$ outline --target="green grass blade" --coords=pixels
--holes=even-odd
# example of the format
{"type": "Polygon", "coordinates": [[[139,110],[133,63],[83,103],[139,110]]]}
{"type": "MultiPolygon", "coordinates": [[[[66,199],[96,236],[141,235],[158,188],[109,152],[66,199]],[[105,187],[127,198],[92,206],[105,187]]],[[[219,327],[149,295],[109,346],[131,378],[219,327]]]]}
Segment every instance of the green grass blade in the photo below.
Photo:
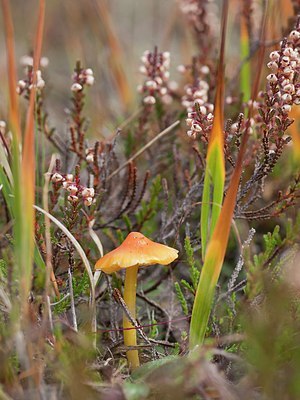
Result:
{"type": "Polygon", "coordinates": [[[204,258],[205,252],[208,239],[209,231],[210,212],[211,206],[210,208],[211,188],[211,176],[207,171],[208,171],[208,167],[206,167],[206,174],[205,172],[203,191],[202,197],[201,214],[200,226],[201,232],[202,255],[203,260],[204,258]]]}
{"type": "Polygon", "coordinates": [[[225,176],[224,146],[223,127],[224,93],[224,59],[228,10],[228,1],[224,1],[221,32],[222,38],[219,61],[215,102],[215,112],[212,130],[210,136],[207,154],[203,193],[202,197],[201,216],[200,224],[202,251],[202,259],[204,260],[208,241],[213,232],[217,220],[220,213],[220,208],[222,204],[225,176]]]}
{"type": "Polygon", "coordinates": [[[14,206],[13,201],[14,197],[12,196],[12,192],[13,190],[10,183],[8,178],[4,170],[3,166],[0,166],[0,185],[2,185],[2,192],[9,211],[9,213],[12,217],[13,213],[13,210],[14,206]]]}
{"type": "Polygon", "coordinates": [[[94,281],[93,272],[87,257],[84,251],[79,243],[72,234],[59,220],[49,213],[40,207],[34,205],[34,208],[38,211],[45,215],[60,228],[72,243],[80,256],[86,269],[89,279],[90,283],[91,295],[91,302],[93,306],[95,303],[95,292],[94,281]]]}
{"type": "Polygon", "coordinates": [[[7,176],[10,183],[12,184],[13,182],[13,176],[6,153],[6,152],[1,142],[0,144],[0,165],[2,165],[5,172],[7,176]]]}
{"type": "Polygon", "coordinates": [[[22,190],[23,212],[22,216],[23,220],[22,229],[22,255],[23,259],[22,263],[23,269],[22,273],[23,289],[23,295],[27,297],[31,284],[32,271],[34,252],[34,225],[35,215],[33,205],[35,201],[35,126],[34,128],[35,114],[34,110],[35,106],[36,89],[35,85],[36,79],[36,71],[38,71],[41,54],[44,25],[45,4],[45,0],[39,0],[39,9],[35,48],[34,47],[33,68],[33,86],[30,92],[24,137],[22,160],[22,190]]]}
{"type": "MultiPolygon", "coordinates": [[[[247,120],[246,131],[243,137],[235,168],[233,172],[227,194],[213,233],[208,244],[197,290],[193,307],[190,328],[190,350],[194,350],[197,346],[201,346],[204,340],[213,301],[215,290],[221,271],[226,251],[236,200],[242,170],[243,160],[249,136],[250,126],[250,121],[252,114],[253,106],[250,106],[247,120]]],[[[255,99],[257,95],[259,86],[260,76],[264,59],[264,47],[266,22],[268,9],[266,7],[261,33],[260,43],[262,43],[259,54],[257,73],[254,85],[253,85],[251,98],[255,99]]]]}
{"type": "Polygon", "coordinates": [[[214,149],[213,153],[214,161],[213,182],[214,186],[213,197],[212,211],[211,220],[211,230],[213,233],[217,221],[221,211],[221,207],[223,199],[225,176],[224,162],[223,149],[219,146],[214,149]]]}

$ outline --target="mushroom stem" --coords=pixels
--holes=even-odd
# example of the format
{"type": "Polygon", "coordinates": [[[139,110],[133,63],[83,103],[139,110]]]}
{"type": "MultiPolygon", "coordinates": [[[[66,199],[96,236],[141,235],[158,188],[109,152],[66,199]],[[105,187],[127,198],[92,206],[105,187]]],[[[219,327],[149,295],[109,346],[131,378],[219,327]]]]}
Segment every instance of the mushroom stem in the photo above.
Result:
{"type": "MultiPolygon", "coordinates": [[[[130,268],[127,268],[125,273],[124,296],[124,300],[129,311],[131,315],[135,320],[136,316],[136,296],[137,280],[138,266],[134,266],[130,268]]],[[[128,330],[128,328],[135,328],[130,321],[124,313],[123,318],[124,338],[124,342],[125,346],[137,346],[137,339],[136,330],[132,329],[128,330]]],[[[134,369],[140,366],[139,359],[138,350],[128,350],[127,353],[128,364],[131,369],[134,369]]]]}

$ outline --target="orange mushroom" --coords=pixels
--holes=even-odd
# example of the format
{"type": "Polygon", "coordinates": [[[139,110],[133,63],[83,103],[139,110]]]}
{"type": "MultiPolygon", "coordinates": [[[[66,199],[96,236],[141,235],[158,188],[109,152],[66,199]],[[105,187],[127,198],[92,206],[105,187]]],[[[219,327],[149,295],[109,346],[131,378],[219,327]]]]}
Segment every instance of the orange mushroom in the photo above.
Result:
{"type": "MultiPolygon", "coordinates": [[[[131,232],[119,247],[99,259],[94,269],[99,269],[108,274],[124,269],[126,270],[125,274],[124,293],[124,300],[130,313],[135,320],[136,318],[136,293],[138,268],[141,266],[147,266],[155,264],[168,265],[178,257],[178,251],[172,248],[152,241],[139,232],[131,232]]],[[[124,313],[123,319],[124,337],[124,344],[127,346],[136,346],[137,342],[135,329],[127,329],[129,328],[135,328],[124,313]]],[[[128,350],[127,357],[130,368],[134,369],[139,366],[139,358],[137,350],[128,350]]]]}

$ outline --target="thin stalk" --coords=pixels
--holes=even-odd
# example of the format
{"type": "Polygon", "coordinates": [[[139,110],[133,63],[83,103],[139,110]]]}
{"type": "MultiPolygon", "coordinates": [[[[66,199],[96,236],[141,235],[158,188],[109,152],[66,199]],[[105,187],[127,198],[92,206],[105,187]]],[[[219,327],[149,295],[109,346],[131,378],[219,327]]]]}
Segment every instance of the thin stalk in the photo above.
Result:
{"type": "MultiPolygon", "coordinates": [[[[44,294],[46,298],[49,293],[49,283],[51,280],[56,295],[59,300],[60,294],[57,283],[52,264],[52,250],[50,228],[50,220],[46,214],[45,217],[45,231],[46,253],[46,272],[45,289],[44,294]]],[[[49,213],[48,195],[49,189],[49,184],[51,172],[55,164],[55,160],[57,156],[53,154],[49,165],[48,172],[45,176],[45,181],[43,189],[43,205],[46,212],[49,213]]]]}
{"type": "Polygon", "coordinates": [[[240,74],[240,83],[241,91],[243,94],[243,98],[244,102],[250,101],[251,93],[251,70],[249,56],[250,52],[250,48],[249,35],[248,31],[245,17],[241,14],[240,28],[241,32],[240,39],[240,49],[241,61],[243,62],[240,74]]]}
{"type": "Polygon", "coordinates": [[[72,319],[72,325],[75,331],[77,332],[78,330],[77,320],[76,313],[74,297],[73,286],[72,279],[72,275],[71,268],[68,268],[69,289],[70,295],[70,300],[72,319]]]}
{"type": "Polygon", "coordinates": [[[50,297],[48,296],[46,296],[46,305],[48,314],[49,326],[51,334],[53,334],[54,330],[54,328],[52,314],[50,299],[50,297]]]}
{"type": "MultiPolygon", "coordinates": [[[[136,320],[136,298],[137,280],[138,266],[137,266],[126,269],[125,275],[124,296],[124,300],[129,311],[132,317],[136,320]]],[[[137,341],[136,330],[132,329],[128,330],[128,328],[134,328],[134,327],[124,312],[123,316],[124,342],[125,346],[137,346],[137,341]]],[[[140,366],[139,359],[138,350],[128,350],[127,353],[128,364],[131,369],[134,369],[140,366]]]]}

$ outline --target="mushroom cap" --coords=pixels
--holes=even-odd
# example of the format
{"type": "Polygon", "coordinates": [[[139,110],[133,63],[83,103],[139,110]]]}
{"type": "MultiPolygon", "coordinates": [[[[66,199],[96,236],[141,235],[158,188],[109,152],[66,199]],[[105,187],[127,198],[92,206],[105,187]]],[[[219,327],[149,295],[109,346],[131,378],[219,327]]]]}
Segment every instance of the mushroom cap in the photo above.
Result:
{"type": "Polygon", "coordinates": [[[147,238],[142,234],[138,232],[131,232],[121,245],[98,260],[95,266],[95,270],[101,270],[106,273],[110,274],[119,270],[129,268],[135,266],[147,266],[155,264],[168,265],[178,257],[178,250],[172,248],[165,245],[154,242],[147,238]]]}

